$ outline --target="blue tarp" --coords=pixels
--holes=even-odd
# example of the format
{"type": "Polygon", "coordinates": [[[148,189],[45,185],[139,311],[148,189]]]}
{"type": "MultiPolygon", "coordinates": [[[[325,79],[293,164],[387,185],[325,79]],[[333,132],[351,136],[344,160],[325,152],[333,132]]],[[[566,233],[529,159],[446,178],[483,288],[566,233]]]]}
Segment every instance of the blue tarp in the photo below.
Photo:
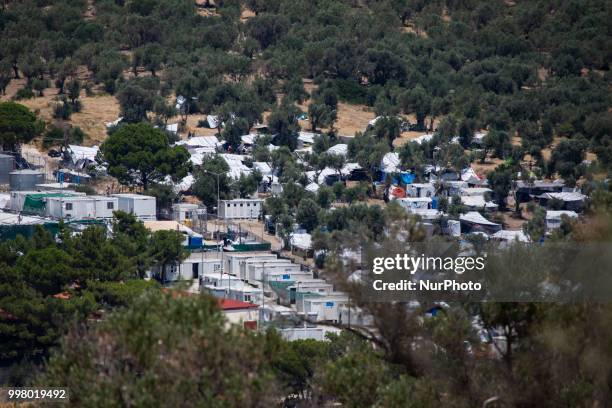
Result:
{"type": "Polygon", "coordinates": [[[381,171],[380,181],[384,183],[388,175],[392,175],[392,183],[396,185],[402,184],[406,185],[411,184],[415,181],[416,176],[410,172],[398,173],[387,173],[381,171]]]}
{"type": "Polygon", "coordinates": [[[401,173],[400,176],[401,180],[403,184],[411,184],[413,183],[415,179],[415,175],[410,173],[401,173]]]}

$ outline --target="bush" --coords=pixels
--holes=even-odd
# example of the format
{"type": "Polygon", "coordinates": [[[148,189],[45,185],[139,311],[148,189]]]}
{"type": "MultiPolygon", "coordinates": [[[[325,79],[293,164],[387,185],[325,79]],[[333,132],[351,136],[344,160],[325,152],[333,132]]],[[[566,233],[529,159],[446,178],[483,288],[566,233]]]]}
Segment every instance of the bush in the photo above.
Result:
{"type": "Polygon", "coordinates": [[[64,134],[63,130],[55,126],[51,126],[45,133],[43,137],[42,143],[44,148],[49,148],[49,147],[62,144],[64,138],[64,134]]]}
{"type": "Polygon", "coordinates": [[[76,192],[86,193],[84,194],[88,195],[96,195],[97,193],[95,189],[91,186],[89,185],[85,185],[80,184],[71,186],[76,192]]]}
{"type": "Polygon", "coordinates": [[[15,100],[31,99],[35,97],[35,95],[31,87],[27,86],[23,88],[19,89],[13,98],[15,100]]]}
{"type": "Polygon", "coordinates": [[[66,101],[65,100],[61,102],[54,105],[53,110],[53,118],[60,120],[69,120],[72,113],[73,113],[73,109],[71,105],[66,101]]]}

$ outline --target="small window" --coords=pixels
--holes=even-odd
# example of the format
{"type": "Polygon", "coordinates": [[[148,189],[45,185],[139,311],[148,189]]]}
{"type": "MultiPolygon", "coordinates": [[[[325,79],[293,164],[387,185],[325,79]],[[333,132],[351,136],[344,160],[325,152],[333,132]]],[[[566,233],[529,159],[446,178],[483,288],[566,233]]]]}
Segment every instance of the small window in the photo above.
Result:
{"type": "Polygon", "coordinates": [[[72,210],[73,210],[73,204],[71,203],[66,203],[65,205],[65,209],[69,211],[72,210]]]}
{"type": "Polygon", "coordinates": [[[247,207],[250,207],[250,203],[247,203],[247,207]]]}
{"type": "Polygon", "coordinates": [[[107,202],[107,209],[112,210],[114,209],[114,203],[112,202],[107,202]]]}
{"type": "Polygon", "coordinates": [[[240,203],[240,207],[243,207],[243,205],[244,204],[240,203]]]}

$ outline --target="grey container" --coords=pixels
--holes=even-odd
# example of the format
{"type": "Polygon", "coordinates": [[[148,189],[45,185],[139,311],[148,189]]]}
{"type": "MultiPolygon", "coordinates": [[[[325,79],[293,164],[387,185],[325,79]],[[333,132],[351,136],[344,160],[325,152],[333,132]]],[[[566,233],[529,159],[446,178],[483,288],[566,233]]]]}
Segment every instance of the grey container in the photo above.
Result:
{"type": "Polygon", "coordinates": [[[44,172],[36,170],[25,169],[23,170],[18,170],[10,172],[9,177],[10,191],[21,191],[36,190],[36,185],[45,183],[45,176],[44,172]]]}
{"type": "Polygon", "coordinates": [[[9,184],[9,175],[15,168],[14,160],[13,156],[0,153],[0,184],[9,184]]]}

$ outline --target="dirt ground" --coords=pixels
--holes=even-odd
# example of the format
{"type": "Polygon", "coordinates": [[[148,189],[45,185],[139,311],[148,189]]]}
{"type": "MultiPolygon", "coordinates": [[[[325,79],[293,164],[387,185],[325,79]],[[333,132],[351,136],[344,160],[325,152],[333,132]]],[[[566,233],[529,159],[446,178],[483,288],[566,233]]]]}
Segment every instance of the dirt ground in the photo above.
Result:
{"type": "Polygon", "coordinates": [[[487,157],[484,164],[478,160],[472,163],[471,166],[478,174],[484,175],[489,172],[495,169],[499,165],[503,163],[503,159],[487,157]]]}
{"type": "MultiPolygon", "coordinates": [[[[118,118],[120,110],[119,105],[115,97],[110,95],[104,95],[86,96],[83,90],[80,98],[83,107],[81,112],[75,113],[71,116],[70,124],[80,127],[89,137],[82,143],[87,146],[98,145],[106,138],[106,130],[105,123],[114,121],[118,118]]],[[[48,122],[52,122],[52,103],[57,96],[57,88],[48,88],[44,90],[44,96],[16,101],[26,106],[33,111],[38,113],[42,119],[48,122]]],[[[11,99],[19,89],[23,87],[25,83],[25,78],[17,80],[13,79],[7,88],[6,95],[0,96],[0,101],[6,101],[11,99]]]]}
{"type": "MultiPolygon", "coordinates": [[[[370,120],[374,119],[376,115],[370,108],[365,105],[350,104],[339,102],[338,105],[337,120],[334,126],[337,130],[339,135],[346,136],[354,136],[356,132],[363,132],[366,128],[370,120]]],[[[305,90],[311,95],[318,87],[308,78],[303,80],[305,90]]],[[[311,123],[307,120],[300,120],[299,123],[302,129],[306,131],[311,131],[311,123]]],[[[308,106],[311,102],[310,98],[298,106],[303,112],[308,112],[308,106]]]]}

